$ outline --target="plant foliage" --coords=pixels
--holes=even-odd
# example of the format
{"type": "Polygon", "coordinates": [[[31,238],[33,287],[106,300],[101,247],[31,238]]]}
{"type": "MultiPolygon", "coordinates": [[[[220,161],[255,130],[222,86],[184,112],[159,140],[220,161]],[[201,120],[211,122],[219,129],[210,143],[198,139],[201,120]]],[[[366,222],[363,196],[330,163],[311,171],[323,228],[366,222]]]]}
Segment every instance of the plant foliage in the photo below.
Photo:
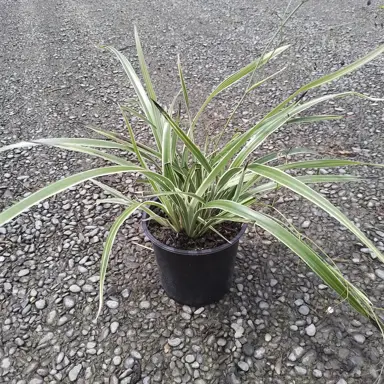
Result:
{"type": "MultiPolygon", "coordinates": [[[[326,255],[317,251],[287,222],[276,218],[256,208],[264,194],[279,187],[285,187],[322,209],[351,232],[383,262],[383,255],[358,227],[324,197],[308,185],[314,183],[359,181],[359,177],[348,175],[318,175],[292,176],[285,171],[292,169],[319,168],[364,164],[356,161],[332,159],[290,161],[291,157],[300,154],[313,154],[313,150],[298,148],[271,153],[255,159],[253,154],[273,133],[292,124],[316,122],[341,118],[333,115],[305,115],[311,108],[328,101],[349,96],[354,96],[370,100],[377,100],[357,92],[344,92],[325,95],[304,100],[300,95],[359,69],[384,52],[384,45],[352,63],[303,86],[275,107],[263,118],[244,132],[235,134],[223,145],[200,147],[196,139],[199,120],[206,108],[217,95],[248,75],[253,74],[289,47],[283,46],[266,53],[224,80],[212,91],[196,114],[192,115],[187,87],[180,60],[178,66],[181,92],[188,118],[182,120],[174,110],[174,103],[167,109],[159,104],[146,64],[138,34],[135,28],[135,37],[138,56],[143,82],[126,56],[111,46],[104,47],[119,59],[139,101],[140,111],[124,105],[120,106],[128,133],[126,137],[99,129],[93,129],[105,139],[69,138],[52,138],[14,144],[0,148],[1,151],[38,145],[48,145],[102,158],[113,165],[85,171],[58,181],[32,194],[0,213],[0,225],[3,225],[41,201],[82,182],[91,180],[113,197],[107,201],[124,205],[125,209],[112,226],[107,239],[101,261],[100,282],[100,312],[102,308],[103,289],[109,257],[118,231],[128,217],[138,209],[145,210],[153,220],[178,232],[183,231],[191,238],[197,238],[216,228],[224,221],[236,221],[251,223],[266,230],[295,253],[330,287],[357,311],[371,320],[375,325],[383,330],[383,326],[376,309],[363,292],[345,278],[326,255]],[[125,172],[142,175],[149,184],[149,195],[134,200],[118,191],[94,179],[101,176],[125,172]],[[132,115],[140,118],[147,124],[153,136],[154,146],[137,141],[129,120],[132,115]],[[135,156],[136,162],[129,162],[124,155],[120,156],[109,153],[109,149],[122,151],[135,156]],[[272,166],[272,162],[282,157],[286,160],[284,164],[272,166]],[[158,198],[158,203],[151,200],[154,195],[158,198]]],[[[252,85],[246,92],[252,91],[269,79],[278,75],[280,71],[252,85]]]]}

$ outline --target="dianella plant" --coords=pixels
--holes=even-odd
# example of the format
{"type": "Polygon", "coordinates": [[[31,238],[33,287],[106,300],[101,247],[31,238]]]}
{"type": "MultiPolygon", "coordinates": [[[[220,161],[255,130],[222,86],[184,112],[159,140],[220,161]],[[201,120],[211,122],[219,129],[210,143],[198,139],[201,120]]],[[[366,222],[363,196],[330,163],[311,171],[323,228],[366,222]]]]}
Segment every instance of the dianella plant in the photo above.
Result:
{"type": "MultiPolygon", "coordinates": [[[[39,145],[48,145],[101,158],[112,164],[81,172],[53,183],[30,195],[7,209],[0,214],[0,227],[41,201],[83,182],[91,180],[112,196],[107,202],[124,205],[124,210],[111,226],[101,259],[99,314],[102,307],[103,289],[108,262],[117,232],[126,220],[137,210],[145,211],[154,221],[177,232],[183,232],[191,238],[203,237],[208,231],[218,232],[218,225],[226,221],[250,223],[268,232],[292,251],[317,275],[344,300],[384,332],[384,327],[379,311],[364,293],[344,277],[330,257],[303,236],[287,221],[280,216],[265,214],[258,203],[265,194],[277,188],[287,188],[323,210],[347,229],[383,263],[384,257],[364,233],[335,206],[309,185],[319,183],[359,181],[359,176],[321,174],[293,176],[285,171],[295,169],[316,169],[367,164],[351,160],[327,158],[295,161],[289,160],[297,154],[314,153],[310,149],[298,148],[270,153],[258,158],[253,155],[267,139],[278,130],[296,124],[338,119],[342,116],[309,114],[310,109],[322,103],[351,96],[371,100],[378,100],[352,90],[310,98],[310,91],[331,82],[360,68],[384,52],[383,45],[351,64],[300,87],[287,98],[277,105],[259,121],[243,132],[234,134],[223,143],[224,131],[209,145],[199,145],[196,138],[199,127],[199,120],[207,107],[217,95],[245,77],[252,76],[270,61],[287,50],[289,46],[282,46],[264,54],[224,80],[215,88],[195,114],[191,111],[187,88],[181,65],[178,59],[178,69],[180,81],[180,92],[168,109],[158,100],[151,81],[138,35],[135,29],[136,46],[143,82],[139,77],[128,58],[113,47],[104,47],[119,60],[136,94],[139,105],[137,109],[126,105],[119,105],[128,133],[123,137],[112,132],[92,128],[104,139],[82,138],[47,138],[4,146],[0,151],[39,145]],[[148,194],[134,199],[98,181],[98,177],[126,172],[141,175],[147,184],[148,194]],[[136,140],[134,130],[130,123],[132,115],[140,119],[148,126],[148,131],[153,137],[154,146],[136,140]],[[173,110],[179,96],[183,98],[186,114],[183,118],[173,110]],[[283,164],[273,166],[280,158],[286,159],[283,164]],[[136,160],[127,161],[127,153],[136,160]]],[[[245,96],[270,79],[279,75],[280,71],[257,82],[251,82],[245,92],[245,96]]]]}

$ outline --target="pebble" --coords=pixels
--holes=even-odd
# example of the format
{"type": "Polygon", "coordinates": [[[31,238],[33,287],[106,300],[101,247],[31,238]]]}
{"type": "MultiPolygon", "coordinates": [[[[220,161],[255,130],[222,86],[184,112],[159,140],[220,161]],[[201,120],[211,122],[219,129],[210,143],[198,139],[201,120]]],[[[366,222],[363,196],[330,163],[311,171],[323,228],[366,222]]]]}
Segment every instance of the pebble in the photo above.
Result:
{"type": "Polygon", "coordinates": [[[338,380],[336,384],[348,384],[346,380],[343,378],[342,378],[338,380]]]}
{"type": "Polygon", "coordinates": [[[380,279],[384,280],[384,270],[380,269],[376,269],[375,272],[375,273],[380,279]]]}
{"type": "Polygon", "coordinates": [[[317,378],[321,378],[323,375],[322,371],[321,371],[318,369],[314,369],[313,372],[313,376],[317,378]]]}
{"type": "Polygon", "coordinates": [[[82,365],[80,364],[79,364],[75,366],[69,371],[68,377],[71,382],[72,382],[76,381],[79,374],[82,369],[82,365]]]}
{"type": "Polygon", "coordinates": [[[299,313],[305,316],[309,314],[310,311],[308,306],[304,305],[303,305],[299,307],[299,313]]]}
{"type": "Polygon", "coordinates": [[[134,366],[135,362],[135,361],[132,357],[128,357],[124,362],[124,366],[126,369],[130,369],[134,366]]]}
{"type": "Polygon", "coordinates": [[[306,229],[307,227],[308,229],[311,224],[311,221],[309,220],[305,220],[302,224],[302,226],[301,224],[302,228],[306,229]]]}
{"type": "Polygon", "coordinates": [[[131,352],[131,356],[135,359],[139,360],[142,359],[142,355],[137,351],[136,350],[132,350],[131,352]]]}
{"type": "Polygon", "coordinates": [[[254,357],[258,360],[264,359],[263,358],[265,355],[266,349],[263,347],[259,347],[261,348],[256,349],[254,353],[254,357]]]}
{"type": "Polygon", "coordinates": [[[55,310],[53,310],[49,312],[47,316],[47,320],[46,321],[48,325],[52,325],[56,317],[57,313],[57,311],[55,310]]]}
{"type": "Polygon", "coordinates": [[[186,362],[191,364],[192,363],[195,361],[195,356],[191,354],[187,354],[189,355],[186,355],[185,360],[186,362]]]}
{"type": "Polygon", "coordinates": [[[81,291],[81,289],[78,285],[74,284],[70,286],[69,289],[72,293],[77,293],[81,291]]]}
{"type": "Polygon", "coordinates": [[[112,334],[116,333],[117,330],[119,326],[119,323],[116,321],[115,321],[111,323],[110,328],[112,334]]]}
{"type": "Polygon", "coordinates": [[[28,275],[30,272],[30,270],[28,269],[23,269],[18,272],[18,276],[21,277],[28,275]]]}
{"type": "Polygon", "coordinates": [[[316,332],[316,328],[314,324],[311,324],[305,328],[305,331],[307,335],[311,337],[315,336],[316,332]]]}
{"type": "Polygon", "coordinates": [[[235,331],[235,333],[234,337],[237,339],[242,337],[244,333],[245,330],[244,329],[242,326],[236,323],[232,323],[234,324],[231,324],[231,328],[235,331]]]}
{"type": "Polygon", "coordinates": [[[142,309],[149,309],[150,307],[150,302],[148,301],[141,301],[139,304],[139,308],[142,309]]]}
{"type": "Polygon", "coordinates": [[[204,310],[204,307],[202,307],[198,308],[197,310],[195,310],[194,314],[197,315],[201,314],[204,310]]]}
{"type": "Polygon", "coordinates": [[[111,309],[115,309],[118,308],[119,304],[117,301],[112,300],[108,300],[106,303],[106,306],[111,309]]]}
{"type": "Polygon", "coordinates": [[[11,366],[11,362],[10,358],[7,357],[5,358],[1,361],[1,363],[0,367],[5,370],[8,370],[11,366]]]}
{"type": "Polygon", "coordinates": [[[242,348],[243,352],[246,356],[252,356],[254,352],[254,347],[249,343],[245,343],[242,348]]]}
{"type": "Polygon", "coordinates": [[[303,347],[299,346],[295,347],[288,357],[289,360],[293,362],[295,361],[303,355],[305,351],[303,347]]]}
{"type": "Polygon", "coordinates": [[[217,344],[222,347],[226,345],[227,341],[223,338],[220,338],[217,340],[217,344]]]}
{"type": "Polygon", "coordinates": [[[35,303],[36,308],[40,310],[44,309],[46,306],[46,301],[43,299],[39,299],[41,300],[37,300],[35,303]]]}
{"type": "Polygon", "coordinates": [[[266,336],[264,337],[266,342],[270,342],[272,340],[272,336],[268,333],[264,335],[266,336]]]}
{"type": "Polygon", "coordinates": [[[113,357],[113,364],[116,366],[120,365],[122,360],[121,356],[117,355],[113,357]]]}
{"type": "Polygon", "coordinates": [[[69,296],[65,296],[63,300],[63,302],[64,306],[68,309],[70,309],[74,307],[76,303],[73,297],[69,296]]]}
{"type": "Polygon", "coordinates": [[[172,338],[168,339],[168,342],[169,346],[174,347],[175,347],[179,346],[182,342],[183,341],[179,338],[172,338]]]}
{"type": "Polygon", "coordinates": [[[363,344],[364,343],[366,338],[365,337],[364,335],[360,334],[354,334],[353,337],[356,342],[360,344],[363,344]]]}
{"type": "Polygon", "coordinates": [[[239,361],[238,364],[239,367],[242,371],[247,372],[249,370],[249,366],[246,362],[242,361],[239,361]]]}
{"type": "Polygon", "coordinates": [[[305,376],[307,373],[307,369],[303,367],[297,366],[294,367],[296,373],[301,376],[305,376]]]}

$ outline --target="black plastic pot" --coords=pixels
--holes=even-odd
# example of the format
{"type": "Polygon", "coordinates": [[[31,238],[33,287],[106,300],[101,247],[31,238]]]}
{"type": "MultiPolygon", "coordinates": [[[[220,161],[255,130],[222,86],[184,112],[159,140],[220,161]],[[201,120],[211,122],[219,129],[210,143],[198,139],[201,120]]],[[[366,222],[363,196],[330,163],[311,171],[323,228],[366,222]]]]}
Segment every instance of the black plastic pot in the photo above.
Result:
{"type": "Polygon", "coordinates": [[[237,252],[239,239],[244,233],[246,228],[246,224],[244,224],[238,234],[231,242],[212,249],[202,250],[183,250],[171,247],[162,243],[153,236],[148,228],[146,219],[148,218],[147,214],[143,212],[143,220],[142,224],[145,233],[152,243],[160,272],[161,284],[167,295],[179,303],[197,307],[209,304],[218,301],[228,292],[232,282],[235,260],[237,252]]]}

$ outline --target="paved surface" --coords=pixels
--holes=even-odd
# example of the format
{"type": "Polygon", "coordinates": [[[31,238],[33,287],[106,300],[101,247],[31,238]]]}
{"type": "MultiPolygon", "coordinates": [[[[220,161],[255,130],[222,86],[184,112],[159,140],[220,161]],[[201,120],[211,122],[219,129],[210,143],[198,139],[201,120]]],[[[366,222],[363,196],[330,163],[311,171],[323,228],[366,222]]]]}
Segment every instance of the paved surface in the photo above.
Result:
{"type": "MultiPolygon", "coordinates": [[[[92,323],[97,307],[98,264],[105,235],[119,208],[93,205],[102,194],[93,185],[85,184],[39,206],[0,230],[0,383],[8,383],[206,383],[316,383],[343,384],[381,382],[380,372],[384,358],[382,337],[372,327],[342,304],[336,305],[331,294],[294,256],[260,231],[250,230],[242,242],[233,289],[220,303],[203,309],[180,307],[166,297],[159,287],[157,271],[151,253],[134,244],[144,242],[137,216],[128,221],[118,238],[107,279],[107,302],[98,324],[92,323]],[[334,306],[333,314],[326,313],[329,306],[334,306]]],[[[113,44],[134,59],[133,22],[138,25],[156,87],[166,104],[178,90],[175,65],[177,52],[181,54],[194,106],[198,106],[213,85],[260,53],[276,27],[281,1],[136,1],[74,1],[1,0],[0,39],[0,140],[2,144],[48,136],[83,136],[88,134],[85,123],[124,132],[115,102],[130,98],[132,93],[116,61],[95,46],[101,43],[113,44]]],[[[237,116],[236,125],[243,129],[300,84],[351,61],[383,42],[384,11],[378,10],[378,1],[344,0],[307,3],[288,26],[282,39],[292,44],[291,50],[271,65],[269,71],[289,65],[282,77],[262,88],[251,97],[237,116]]],[[[264,149],[289,147],[297,144],[317,148],[320,152],[375,162],[384,162],[383,104],[351,100],[345,100],[319,108],[319,112],[349,112],[349,118],[339,123],[289,128],[276,134],[264,149]]],[[[384,268],[331,219],[287,193],[280,193],[278,203],[281,210],[336,259],[339,267],[381,306],[384,299],[384,268]]],[[[36,148],[29,151],[13,151],[0,158],[0,208],[49,182],[96,164],[84,157],[47,148],[36,148]]],[[[384,201],[382,173],[365,167],[355,172],[373,177],[368,182],[358,185],[324,185],[318,189],[344,209],[379,247],[384,247],[384,201]]],[[[384,60],[383,56],[355,74],[330,86],[324,91],[354,89],[374,95],[384,95],[384,60]]],[[[233,104],[234,96],[226,92],[206,114],[202,129],[217,130],[233,104]]],[[[132,193],[133,181],[126,177],[112,180],[125,192],[132,193]]],[[[137,124],[135,128],[144,141],[147,134],[146,128],[137,124]]]]}

